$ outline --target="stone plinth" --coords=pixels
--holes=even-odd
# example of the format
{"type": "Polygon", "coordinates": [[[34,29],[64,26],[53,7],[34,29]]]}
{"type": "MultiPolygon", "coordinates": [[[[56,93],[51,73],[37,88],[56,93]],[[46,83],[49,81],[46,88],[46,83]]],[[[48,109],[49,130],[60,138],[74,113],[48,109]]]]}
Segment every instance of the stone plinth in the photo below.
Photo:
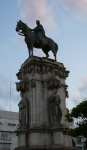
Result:
{"type": "Polygon", "coordinates": [[[65,82],[66,78],[67,76],[68,78],[69,71],[67,71],[63,64],[51,59],[46,58],[42,58],[34,56],[32,56],[32,57],[28,59],[22,64],[17,76],[20,81],[16,83],[16,88],[19,93],[19,90],[22,98],[18,105],[19,107],[19,127],[16,132],[18,136],[18,147],[14,150],[35,149],[59,149],[75,149],[72,144],[72,139],[71,137],[67,135],[66,129],[68,128],[68,124],[65,120],[65,114],[67,113],[66,104],[65,100],[68,95],[67,87],[68,87],[65,82]]]}

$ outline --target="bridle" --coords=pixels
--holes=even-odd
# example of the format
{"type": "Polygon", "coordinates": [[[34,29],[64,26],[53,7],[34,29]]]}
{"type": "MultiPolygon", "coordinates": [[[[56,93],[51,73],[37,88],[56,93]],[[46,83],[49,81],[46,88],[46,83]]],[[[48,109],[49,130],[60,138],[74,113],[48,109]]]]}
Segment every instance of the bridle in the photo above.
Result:
{"type": "MultiPolygon", "coordinates": [[[[18,34],[22,36],[25,36],[27,34],[22,31],[18,31],[18,34]]],[[[22,22],[21,21],[21,23],[22,23],[22,22]]]]}

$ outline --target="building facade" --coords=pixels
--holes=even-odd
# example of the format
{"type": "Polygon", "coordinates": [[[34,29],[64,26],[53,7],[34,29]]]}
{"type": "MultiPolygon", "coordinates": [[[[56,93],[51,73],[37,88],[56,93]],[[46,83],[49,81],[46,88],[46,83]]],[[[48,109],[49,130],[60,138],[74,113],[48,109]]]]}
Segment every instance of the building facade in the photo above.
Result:
{"type": "MultiPolygon", "coordinates": [[[[83,143],[85,139],[84,137],[80,136],[73,138],[77,148],[79,149],[77,150],[83,150],[83,144],[85,143],[83,143]]],[[[74,122],[73,120],[73,122],[69,122],[69,128],[75,129],[74,122]]]]}
{"type": "Polygon", "coordinates": [[[83,144],[85,143],[83,143],[85,139],[85,138],[81,136],[77,136],[79,137],[74,138],[74,140],[78,149],[79,150],[83,150],[83,144]]]}
{"type": "Polygon", "coordinates": [[[0,110],[0,150],[12,150],[16,147],[18,146],[18,137],[17,137],[15,132],[14,132],[17,128],[19,124],[19,114],[16,112],[4,111],[0,110]]]}
{"type": "MultiPolygon", "coordinates": [[[[14,148],[18,147],[18,136],[16,136],[16,133],[14,131],[18,128],[19,124],[19,113],[15,112],[5,111],[0,110],[0,150],[14,150],[14,148]]],[[[83,150],[83,146],[84,138],[81,136],[74,138],[74,140],[78,149],[79,150],[83,150]]],[[[74,126],[74,122],[70,122],[72,123],[69,123],[69,128],[75,128],[74,126]]]]}

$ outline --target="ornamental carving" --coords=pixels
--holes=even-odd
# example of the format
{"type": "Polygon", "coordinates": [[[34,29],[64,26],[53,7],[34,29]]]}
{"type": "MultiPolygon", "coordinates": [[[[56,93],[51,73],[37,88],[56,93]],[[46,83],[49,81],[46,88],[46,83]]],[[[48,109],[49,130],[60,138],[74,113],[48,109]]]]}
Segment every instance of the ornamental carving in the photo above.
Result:
{"type": "Polygon", "coordinates": [[[61,85],[60,80],[59,80],[54,77],[53,77],[49,78],[49,80],[47,82],[47,88],[50,89],[55,89],[56,88],[57,89],[61,87],[61,85]]]}
{"type": "Polygon", "coordinates": [[[44,63],[44,62],[40,60],[38,61],[33,60],[35,61],[30,61],[26,64],[28,65],[23,66],[23,68],[21,68],[17,74],[16,74],[19,80],[23,80],[23,76],[26,74],[30,74],[34,73],[34,74],[38,73],[39,74],[40,73],[45,74],[49,72],[53,74],[53,76],[59,76],[61,78],[66,79],[67,76],[68,78],[69,71],[67,71],[65,67],[64,67],[62,63],[60,67],[60,63],[55,65],[55,66],[51,64],[50,64],[47,62],[44,63]]]}
{"type": "Polygon", "coordinates": [[[25,100],[24,98],[19,102],[18,107],[19,105],[19,127],[22,128],[20,127],[24,128],[22,127],[28,127],[28,115],[29,117],[28,111],[29,113],[28,104],[28,99],[26,98],[25,100]]]}
{"type": "Polygon", "coordinates": [[[58,95],[57,94],[57,89],[55,89],[54,88],[53,93],[49,98],[50,108],[50,118],[52,125],[52,126],[56,127],[59,126],[62,116],[62,112],[60,106],[59,106],[61,102],[60,96],[58,95]]]}
{"type": "Polygon", "coordinates": [[[23,80],[19,82],[16,82],[16,89],[19,93],[19,91],[24,92],[28,90],[29,90],[29,82],[27,82],[23,80]]]}

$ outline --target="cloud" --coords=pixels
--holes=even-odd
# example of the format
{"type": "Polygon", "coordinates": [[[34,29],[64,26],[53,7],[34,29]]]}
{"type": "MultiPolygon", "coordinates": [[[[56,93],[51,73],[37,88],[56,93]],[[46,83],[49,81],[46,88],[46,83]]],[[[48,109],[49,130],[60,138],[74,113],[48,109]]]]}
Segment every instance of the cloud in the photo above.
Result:
{"type": "Polygon", "coordinates": [[[80,95],[84,101],[85,98],[87,98],[87,74],[86,74],[81,81],[81,84],[79,88],[78,89],[80,93],[80,95]]]}
{"type": "Polygon", "coordinates": [[[80,96],[78,95],[79,96],[69,93],[69,99],[66,100],[66,105],[69,110],[73,109],[72,108],[77,106],[82,100],[80,96]]]}
{"type": "Polygon", "coordinates": [[[56,33],[58,31],[58,27],[54,20],[54,14],[52,8],[53,7],[49,4],[48,4],[46,0],[24,0],[26,1],[22,0],[19,0],[18,3],[18,4],[20,11],[20,16],[25,20],[27,24],[29,24],[30,27],[35,27],[35,23],[36,25],[35,21],[38,20],[40,20],[42,25],[44,26],[49,30],[55,30],[56,33]]]}
{"type": "MultiPolygon", "coordinates": [[[[40,20],[41,24],[43,25],[44,29],[47,29],[45,30],[46,36],[52,37],[51,36],[55,35],[55,37],[59,35],[58,34],[59,30],[57,25],[54,19],[55,17],[53,12],[52,7],[51,5],[47,3],[47,0],[36,0],[38,1],[34,0],[18,0],[18,4],[17,4],[20,11],[20,17],[21,17],[23,22],[24,22],[31,28],[35,28],[36,26],[36,20],[40,20]]],[[[14,41],[23,47],[25,48],[23,49],[27,49],[27,45],[24,40],[24,37],[22,37],[17,34],[16,35],[12,40],[14,41]]],[[[42,56],[42,57],[46,55],[41,51],[43,50],[37,49],[34,48],[34,54],[39,55],[37,56],[42,56]]],[[[50,58],[54,58],[53,55],[53,53],[52,55],[50,51],[50,58]]]]}
{"type": "Polygon", "coordinates": [[[87,0],[58,0],[58,2],[60,2],[64,8],[68,11],[69,11],[74,14],[75,18],[79,20],[83,20],[83,21],[87,20],[87,0]]]}
{"type": "Polygon", "coordinates": [[[73,95],[73,98],[72,96],[71,100],[73,103],[74,107],[77,105],[81,102],[81,100],[80,96],[77,96],[73,95]]]}
{"type": "Polygon", "coordinates": [[[77,89],[78,89],[79,93],[79,94],[77,95],[70,93],[69,92],[69,96],[70,94],[69,99],[66,100],[66,102],[67,108],[72,109],[74,107],[76,107],[76,104],[77,106],[80,102],[85,100],[86,98],[87,100],[87,73],[82,79],[80,82],[80,83],[77,89]]]}
{"type": "Polygon", "coordinates": [[[87,66],[86,64],[85,64],[83,64],[83,68],[85,68],[86,70],[87,66]]]}

